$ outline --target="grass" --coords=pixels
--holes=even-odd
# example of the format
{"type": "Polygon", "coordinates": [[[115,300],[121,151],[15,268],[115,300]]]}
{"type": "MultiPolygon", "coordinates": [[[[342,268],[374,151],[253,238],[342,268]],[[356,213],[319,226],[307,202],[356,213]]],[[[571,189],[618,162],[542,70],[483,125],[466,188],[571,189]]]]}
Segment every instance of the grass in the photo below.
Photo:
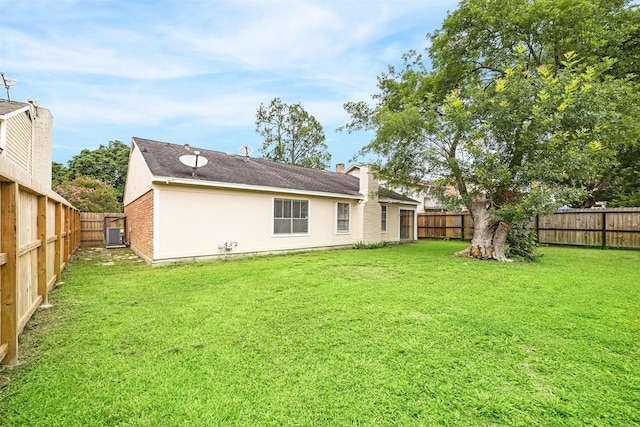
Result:
{"type": "Polygon", "coordinates": [[[50,296],[54,308],[39,311],[22,336],[21,366],[1,369],[0,426],[192,426],[203,425],[402,426],[411,425],[640,426],[640,252],[547,247],[540,262],[527,264],[482,262],[450,256],[465,246],[461,242],[427,242],[368,251],[344,250],[153,268],[125,258],[108,267],[81,251],[64,275],[64,282],[50,296]]]}

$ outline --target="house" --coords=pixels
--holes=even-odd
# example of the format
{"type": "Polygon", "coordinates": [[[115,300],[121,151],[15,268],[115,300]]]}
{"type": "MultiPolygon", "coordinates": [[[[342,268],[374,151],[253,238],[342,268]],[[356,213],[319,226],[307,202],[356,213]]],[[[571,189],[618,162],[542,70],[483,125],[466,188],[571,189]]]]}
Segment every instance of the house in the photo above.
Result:
{"type": "Polygon", "coordinates": [[[40,107],[38,101],[33,101],[26,103],[4,100],[0,100],[0,173],[9,176],[15,176],[28,185],[44,192],[51,189],[52,161],[51,143],[52,139],[52,115],[48,109],[40,107]]]}
{"type": "Polygon", "coordinates": [[[361,241],[365,243],[410,241],[416,239],[416,201],[379,187],[377,181],[367,166],[354,166],[345,171],[341,164],[339,173],[305,168],[253,158],[133,137],[124,198],[127,221],[126,238],[134,251],[152,265],[177,261],[225,258],[229,256],[278,253],[302,250],[347,247],[361,241]],[[199,166],[194,169],[196,158],[199,166]]]}

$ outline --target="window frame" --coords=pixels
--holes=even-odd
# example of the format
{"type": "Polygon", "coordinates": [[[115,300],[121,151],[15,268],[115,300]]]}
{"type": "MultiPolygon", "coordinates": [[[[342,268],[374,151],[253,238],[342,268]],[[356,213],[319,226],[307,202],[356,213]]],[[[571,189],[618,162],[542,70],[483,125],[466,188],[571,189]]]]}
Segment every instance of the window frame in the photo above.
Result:
{"type": "Polygon", "coordinates": [[[295,236],[309,236],[310,202],[308,199],[301,199],[274,197],[272,200],[272,237],[295,236]],[[280,220],[279,224],[281,225],[288,223],[288,230],[280,232],[277,220],[280,220]],[[303,225],[304,231],[293,231],[297,228],[296,225],[303,225]],[[279,213],[276,211],[279,202],[281,203],[280,216],[275,216],[279,213]],[[282,202],[289,202],[287,206],[282,202]]]}
{"type": "Polygon", "coordinates": [[[343,202],[336,202],[336,234],[351,234],[351,204],[343,202]],[[340,211],[341,206],[347,208],[347,215],[346,219],[341,217],[341,209],[340,211]],[[346,229],[340,229],[341,221],[343,222],[346,221],[346,229]]]}
{"type": "Polygon", "coordinates": [[[386,205],[382,205],[381,208],[381,232],[383,233],[387,233],[388,231],[388,208],[386,205]]]}

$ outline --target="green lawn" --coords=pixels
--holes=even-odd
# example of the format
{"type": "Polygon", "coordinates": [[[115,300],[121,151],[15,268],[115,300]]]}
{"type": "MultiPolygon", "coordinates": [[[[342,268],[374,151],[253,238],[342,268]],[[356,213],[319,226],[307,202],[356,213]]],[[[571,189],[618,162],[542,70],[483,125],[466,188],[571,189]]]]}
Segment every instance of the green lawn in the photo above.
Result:
{"type": "Polygon", "coordinates": [[[206,426],[225,425],[376,426],[451,425],[640,426],[640,252],[547,247],[540,262],[529,264],[484,262],[452,257],[465,243],[424,241],[411,245],[371,250],[344,250],[153,268],[132,260],[118,259],[109,267],[80,251],[51,297],[54,308],[39,310],[23,335],[19,368],[0,368],[0,425],[7,426],[206,426]]]}

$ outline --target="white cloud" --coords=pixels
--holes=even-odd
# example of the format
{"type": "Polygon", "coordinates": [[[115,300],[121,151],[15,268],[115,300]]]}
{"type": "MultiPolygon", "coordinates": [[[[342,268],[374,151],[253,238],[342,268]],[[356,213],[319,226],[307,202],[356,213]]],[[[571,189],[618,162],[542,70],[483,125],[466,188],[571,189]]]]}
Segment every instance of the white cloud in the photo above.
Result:
{"type": "MultiPolygon", "coordinates": [[[[253,130],[256,107],[277,96],[290,103],[299,102],[322,123],[327,134],[349,119],[341,106],[345,101],[368,100],[376,88],[376,78],[391,63],[399,63],[401,55],[410,49],[422,50],[426,45],[425,35],[439,25],[444,17],[444,9],[454,7],[454,1],[372,0],[339,1],[247,0],[240,1],[160,0],[154,2],[78,1],[55,2],[33,0],[19,3],[10,9],[3,7],[0,30],[0,55],[3,71],[20,82],[19,92],[32,99],[40,99],[54,114],[54,141],[60,149],[86,144],[98,127],[115,129],[130,136],[139,134],[138,129],[179,129],[185,140],[196,140],[205,129],[236,129],[253,130]],[[63,129],[67,138],[87,138],[61,142],[55,141],[58,130],[63,129]]],[[[234,134],[230,133],[219,139],[232,139],[234,134]]]]}

